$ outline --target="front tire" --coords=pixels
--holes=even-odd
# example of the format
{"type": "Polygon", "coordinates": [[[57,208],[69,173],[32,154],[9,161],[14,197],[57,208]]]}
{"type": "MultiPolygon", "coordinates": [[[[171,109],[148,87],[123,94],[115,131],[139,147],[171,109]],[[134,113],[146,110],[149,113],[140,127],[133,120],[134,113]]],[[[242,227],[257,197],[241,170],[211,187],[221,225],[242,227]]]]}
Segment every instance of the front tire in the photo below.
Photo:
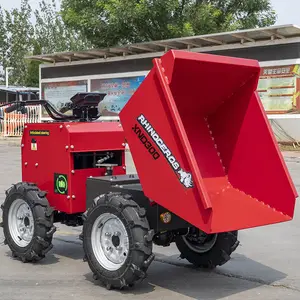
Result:
{"type": "Polygon", "coordinates": [[[35,262],[40,260],[45,257],[45,254],[53,247],[52,242],[52,238],[56,228],[53,224],[53,209],[51,209],[46,198],[46,193],[41,191],[36,185],[31,183],[22,182],[14,185],[6,192],[6,198],[4,203],[1,207],[3,211],[2,224],[5,239],[4,243],[7,244],[12,252],[13,257],[16,257],[20,259],[24,262],[35,262]]]}
{"type": "Polygon", "coordinates": [[[148,268],[154,257],[152,253],[152,236],[146,216],[145,210],[139,207],[136,202],[132,200],[131,196],[117,193],[110,193],[96,198],[91,208],[83,216],[84,220],[82,237],[85,255],[85,259],[88,263],[90,268],[94,274],[94,279],[98,279],[105,285],[107,289],[116,288],[120,289],[127,286],[133,286],[136,281],[144,279],[148,268]]]}
{"type": "Polygon", "coordinates": [[[220,233],[218,234],[210,234],[208,235],[202,232],[195,228],[191,228],[191,232],[185,236],[178,236],[175,242],[176,242],[177,247],[181,254],[181,258],[186,259],[192,264],[197,267],[211,269],[224,264],[230,260],[230,255],[235,251],[239,244],[237,231],[220,233]]]}

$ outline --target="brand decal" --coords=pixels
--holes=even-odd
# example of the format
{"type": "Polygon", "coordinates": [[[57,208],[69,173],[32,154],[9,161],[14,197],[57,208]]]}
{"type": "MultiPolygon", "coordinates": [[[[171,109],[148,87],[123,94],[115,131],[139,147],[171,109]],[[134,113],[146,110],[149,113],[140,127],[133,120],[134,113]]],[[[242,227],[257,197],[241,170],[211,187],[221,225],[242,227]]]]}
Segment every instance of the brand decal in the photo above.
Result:
{"type": "Polygon", "coordinates": [[[55,193],[59,194],[64,195],[68,193],[68,184],[67,175],[61,174],[54,173],[54,187],[55,193]]]}
{"type": "Polygon", "coordinates": [[[50,135],[50,131],[48,130],[30,130],[29,133],[30,136],[48,136],[50,135]]]}
{"type": "Polygon", "coordinates": [[[142,131],[140,127],[136,124],[135,125],[132,129],[142,143],[151,155],[152,155],[153,159],[157,160],[160,156],[156,149],[153,145],[145,135],[142,131]]]}
{"type": "MultiPolygon", "coordinates": [[[[156,131],[151,124],[145,117],[142,113],[137,119],[138,122],[141,126],[147,133],[156,146],[157,146],[179,178],[180,182],[187,188],[193,188],[193,182],[191,173],[184,171],[174,155],[173,154],[164,141],[156,131]]],[[[155,149],[155,153],[159,154],[154,147],[154,145],[150,143],[148,139],[142,132],[138,125],[136,125],[133,128],[136,133],[135,128],[147,141],[151,146],[151,147],[155,149]]],[[[160,157],[158,156],[156,159],[160,157]]]]}

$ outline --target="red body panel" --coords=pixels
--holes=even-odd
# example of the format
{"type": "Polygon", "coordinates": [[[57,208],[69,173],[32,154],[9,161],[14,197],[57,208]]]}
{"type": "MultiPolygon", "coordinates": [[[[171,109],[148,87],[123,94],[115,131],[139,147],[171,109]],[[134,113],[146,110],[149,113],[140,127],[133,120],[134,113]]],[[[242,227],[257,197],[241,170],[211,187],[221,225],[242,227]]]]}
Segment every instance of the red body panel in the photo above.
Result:
{"type": "Polygon", "coordinates": [[[293,218],[295,202],[297,194],[278,147],[260,100],[256,92],[260,71],[258,61],[178,51],[170,51],[160,59],[155,59],[153,68],[121,112],[120,118],[144,192],[151,199],[207,233],[236,230],[287,221],[293,218]]]}
{"type": "Polygon", "coordinates": [[[90,176],[100,176],[105,174],[105,168],[95,168],[74,170],[73,152],[91,152],[111,150],[122,150],[122,166],[114,167],[114,175],[125,174],[125,153],[124,134],[122,129],[117,122],[109,122],[105,123],[95,122],[93,123],[55,123],[27,124],[24,130],[22,141],[22,180],[36,183],[39,188],[47,192],[47,198],[51,206],[58,210],[69,214],[83,212],[86,210],[86,178],[90,176]],[[54,173],[63,174],[67,174],[68,193],[65,195],[55,193],[54,173]],[[33,136],[29,134],[32,131],[38,131],[38,135],[33,136]],[[32,138],[37,142],[32,147],[32,138]],[[40,135],[44,132],[49,132],[49,135],[40,135]]]}

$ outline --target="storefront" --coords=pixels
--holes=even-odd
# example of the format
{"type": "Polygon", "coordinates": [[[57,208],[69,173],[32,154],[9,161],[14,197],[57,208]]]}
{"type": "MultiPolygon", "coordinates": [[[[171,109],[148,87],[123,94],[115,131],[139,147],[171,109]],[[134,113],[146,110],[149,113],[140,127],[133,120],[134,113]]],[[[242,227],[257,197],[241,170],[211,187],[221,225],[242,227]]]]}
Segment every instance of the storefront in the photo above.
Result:
{"type": "MultiPolygon", "coordinates": [[[[147,71],[142,72],[127,74],[114,74],[101,76],[100,75],[78,80],[78,77],[73,80],[66,79],[66,81],[60,81],[60,79],[55,79],[58,81],[52,81],[48,82],[42,81],[41,86],[41,92],[42,98],[49,100],[57,109],[62,109],[71,97],[80,92],[94,92],[105,93],[106,96],[100,105],[101,113],[103,116],[108,117],[114,120],[114,117],[118,117],[118,114],[146,76],[147,71]]],[[[47,118],[47,114],[44,110],[43,113],[42,118],[47,118]]]]}
{"type": "MultiPolygon", "coordinates": [[[[300,120],[300,29],[296,26],[289,25],[255,29],[189,37],[160,41],[155,41],[106,49],[97,49],[75,52],[57,53],[30,57],[30,59],[46,62],[40,66],[40,89],[42,98],[49,100],[59,109],[63,107],[73,95],[79,92],[99,92],[107,94],[100,106],[104,118],[113,120],[117,118],[119,112],[141,83],[152,67],[153,58],[162,56],[165,52],[171,49],[185,50],[195,52],[254,59],[258,60],[262,68],[258,91],[264,107],[280,141],[300,141],[300,126],[296,125],[300,120]],[[292,133],[290,128],[295,127],[292,133]]],[[[43,112],[42,119],[48,119],[47,112],[43,112]]]]}
{"type": "Polygon", "coordinates": [[[277,140],[283,143],[294,143],[299,147],[300,135],[300,59],[294,59],[290,60],[283,60],[263,62],[260,63],[262,69],[258,88],[258,92],[271,124],[277,140]]]}

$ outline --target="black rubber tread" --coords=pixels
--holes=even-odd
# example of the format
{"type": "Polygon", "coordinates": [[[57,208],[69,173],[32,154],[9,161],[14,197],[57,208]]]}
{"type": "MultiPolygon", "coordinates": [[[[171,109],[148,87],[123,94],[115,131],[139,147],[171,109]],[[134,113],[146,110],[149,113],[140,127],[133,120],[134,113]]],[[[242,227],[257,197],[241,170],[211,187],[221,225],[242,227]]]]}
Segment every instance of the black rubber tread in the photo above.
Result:
{"type": "Polygon", "coordinates": [[[50,251],[53,247],[52,242],[53,235],[57,229],[53,224],[53,214],[54,210],[50,207],[47,199],[46,198],[46,193],[40,190],[35,184],[26,182],[19,182],[6,191],[6,198],[3,205],[1,207],[3,211],[3,220],[2,225],[5,238],[5,244],[7,244],[12,252],[12,256],[20,259],[24,262],[35,262],[39,261],[45,257],[46,253],[50,251]],[[35,224],[35,230],[33,238],[30,244],[25,247],[19,247],[12,239],[9,231],[8,216],[9,209],[14,200],[19,198],[27,202],[32,211],[35,224]]]}
{"type": "Polygon", "coordinates": [[[154,257],[152,250],[153,244],[150,238],[153,234],[149,227],[144,208],[140,208],[130,195],[123,195],[120,193],[110,193],[97,197],[94,201],[92,206],[83,216],[84,221],[82,237],[85,256],[84,261],[88,262],[90,268],[94,275],[94,279],[98,279],[109,289],[113,288],[120,289],[133,286],[135,282],[142,280],[146,277],[146,272],[154,257]],[[103,213],[108,212],[115,214],[123,223],[128,233],[130,248],[126,261],[121,268],[115,271],[108,271],[99,264],[93,253],[91,243],[91,232],[94,221],[103,213]]]}
{"type": "Polygon", "coordinates": [[[186,244],[182,236],[178,236],[175,241],[178,249],[181,254],[181,258],[186,259],[191,263],[197,267],[201,268],[205,268],[212,269],[217,267],[223,265],[230,260],[231,254],[235,251],[239,244],[238,237],[238,231],[234,231],[230,232],[218,233],[217,239],[212,249],[204,253],[197,253],[190,249],[186,244]]]}

